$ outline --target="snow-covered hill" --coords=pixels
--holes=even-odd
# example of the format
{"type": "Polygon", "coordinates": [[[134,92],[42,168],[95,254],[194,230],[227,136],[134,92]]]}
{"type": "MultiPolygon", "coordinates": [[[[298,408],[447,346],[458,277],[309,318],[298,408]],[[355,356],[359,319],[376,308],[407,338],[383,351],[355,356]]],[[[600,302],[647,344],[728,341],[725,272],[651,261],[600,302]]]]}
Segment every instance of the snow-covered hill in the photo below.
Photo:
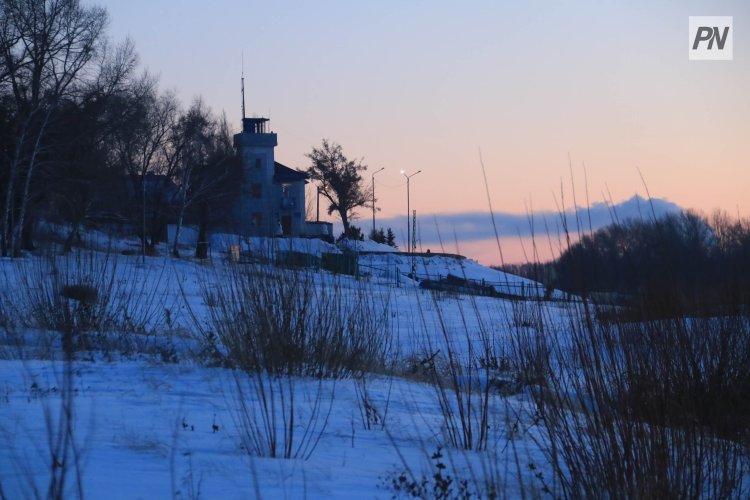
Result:
{"type": "MultiPolygon", "coordinates": [[[[297,377],[265,386],[289,397],[297,412],[292,428],[298,443],[309,431],[315,443],[308,459],[255,456],[249,452],[242,412],[255,411],[263,404],[256,391],[238,392],[238,372],[215,364],[207,344],[212,334],[211,311],[217,309],[216,294],[238,272],[270,265],[232,262],[230,246],[240,244],[241,252],[292,251],[320,254],[338,251],[334,246],[310,240],[244,240],[216,237],[209,262],[170,258],[167,247],[145,260],[131,251],[138,243],[122,241],[107,245],[118,252],[83,251],[66,256],[50,253],[13,260],[0,259],[0,435],[0,496],[12,499],[46,495],[51,479],[67,473],[63,496],[75,497],[80,489],[88,498],[390,498],[403,473],[432,480],[436,465],[433,455],[440,446],[449,473],[457,479],[466,479],[473,492],[485,496],[490,483],[502,488],[506,496],[515,497],[535,483],[535,471],[523,467],[509,479],[498,472],[532,462],[544,471],[544,456],[534,442],[534,422],[523,391],[507,397],[492,391],[490,403],[491,446],[485,452],[453,449],[446,437],[444,402],[435,386],[426,383],[423,363],[450,350],[465,363],[476,363],[487,341],[501,352],[511,325],[526,325],[531,306],[488,297],[447,296],[420,289],[417,281],[405,277],[411,270],[412,258],[396,253],[368,253],[385,248],[360,249],[360,276],[339,276],[317,270],[308,285],[342,294],[337,297],[371,297],[386,310],[379,328],[390,338],[388,370],[338,380],[297,377]],[[57,295],[62,285],[85,281],[110,287],[105,297],[115,316],[138,326],[123,332],[113,323],[89,338],[89,348],[79,347],[69,373],[63,360],[61,332],[39,323],[39,315],[27,307],[37,292],[48,294],[50,308],[77,303],[57,295]]],[[[416,275],[433,277],[451,274],[491,283],[530,284],[526,280],[485,268],[472,261],[448,256],[415,256],[416,275]]],[[[286,432],[281,406],[268,424],[280,433],[286,432]]],[[[541,305],[555,318],[560,304],[541,305]]],[[[465,383],[473,384],[475,375],[469,375],[465,383]]]]}

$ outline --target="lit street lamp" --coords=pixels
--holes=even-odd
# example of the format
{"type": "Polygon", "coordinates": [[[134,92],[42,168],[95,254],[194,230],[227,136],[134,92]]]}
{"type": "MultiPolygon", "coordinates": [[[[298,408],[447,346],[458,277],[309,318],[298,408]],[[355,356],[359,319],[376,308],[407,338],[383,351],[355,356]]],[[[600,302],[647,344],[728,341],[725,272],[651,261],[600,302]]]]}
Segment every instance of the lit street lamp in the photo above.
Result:
{"type": "Polygon", "coordinates": [[[406,178],[407,182],[407,238],[407,243],[408,253],[412,253],[412,247],[410,231],[410,218],[411,214],[410,207],[410,178],[422,172],[419,170],[411,175],[407,175],[404,170],[401,170],[401,174],[406,178]]]}
{"type": "Polygon", "coordinates": [[[372,207],[373,227],[372,229],[374,234],[376,228],[375,217],[376,213],[375,200],[376,202],[375,193],[375,186],[374,179],[376,174],[384,170],[385,168],[384,166],[378,170],[372,173],[372,207]]]}

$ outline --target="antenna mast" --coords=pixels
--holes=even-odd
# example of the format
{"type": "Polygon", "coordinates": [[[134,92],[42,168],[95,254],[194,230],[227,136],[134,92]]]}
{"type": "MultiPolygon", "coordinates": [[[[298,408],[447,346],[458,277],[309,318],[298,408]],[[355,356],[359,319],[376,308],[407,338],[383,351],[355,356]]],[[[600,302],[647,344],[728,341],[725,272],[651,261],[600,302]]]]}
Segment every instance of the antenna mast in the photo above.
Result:
{"type": "Polygon", "coordinates": [[[244,81],[244,51],[242,54],[242,62],[241,69],[242,67],[241,78],[241,85],[242,107],[242,116],[243,120],[244,120],[246,116],[245,109],[245,102],[244,81]]]}

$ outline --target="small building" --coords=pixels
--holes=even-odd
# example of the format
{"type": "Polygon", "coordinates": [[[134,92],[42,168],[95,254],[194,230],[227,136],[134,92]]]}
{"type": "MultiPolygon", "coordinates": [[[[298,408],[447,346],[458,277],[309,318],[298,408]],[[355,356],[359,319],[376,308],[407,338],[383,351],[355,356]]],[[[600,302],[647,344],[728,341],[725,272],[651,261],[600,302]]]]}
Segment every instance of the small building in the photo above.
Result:
{"type": "Polygon", "coordinates": [[[309,176],[304,172],[288,167],[274,160],[274,151],[277,144],[277,134],[268,130],[268,118],[243,118],[243,131],[234,135],[234,143],[240,162],[242,174],[242,182],[235,216],[239,222],[239,229],[242,234],[250,236],[305,236],[305,186],[309,176]]]}

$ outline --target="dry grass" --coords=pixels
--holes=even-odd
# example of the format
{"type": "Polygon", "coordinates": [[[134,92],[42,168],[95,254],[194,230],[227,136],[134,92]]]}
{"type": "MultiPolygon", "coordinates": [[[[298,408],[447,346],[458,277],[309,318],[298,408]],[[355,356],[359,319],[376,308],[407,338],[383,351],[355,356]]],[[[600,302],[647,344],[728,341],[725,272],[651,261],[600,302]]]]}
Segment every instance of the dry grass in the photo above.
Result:
{"type": "Polygon", "coordinates": [[[215,304],[210,309],[210,322],[230,365],[248,371],[262,371],[274,375],[296,375],[323,378],[341,378],[364,372],[383,370],[389,360],[392,340],[388,322],[388,303],[369,294],[365,287],[356,285],[351,289],[352,281],[328,275],[321,281],[318,274],[308,270],[293,270],[270,267],[235,265],[230,277],[213,290],[206,290],[206,300],[215,304]]]}
{"type": "Polygon", "coordinates": [[[749,492],[745,475],[750,465],[747,457],[750,383],[746,373],[750,356],[750,332],[746,316],[701,319],[687,318],[631,323],[602,323],[596,320],[593,306],[584,302],[572,307],[565,330],[541,336],[521,336],[517,339],[519,362],[524,369],[537,373],[540,378],[532,393],[544,432],[543,447],[553,467],[564,496],[568,498],[746,498],[749,492]]]}

